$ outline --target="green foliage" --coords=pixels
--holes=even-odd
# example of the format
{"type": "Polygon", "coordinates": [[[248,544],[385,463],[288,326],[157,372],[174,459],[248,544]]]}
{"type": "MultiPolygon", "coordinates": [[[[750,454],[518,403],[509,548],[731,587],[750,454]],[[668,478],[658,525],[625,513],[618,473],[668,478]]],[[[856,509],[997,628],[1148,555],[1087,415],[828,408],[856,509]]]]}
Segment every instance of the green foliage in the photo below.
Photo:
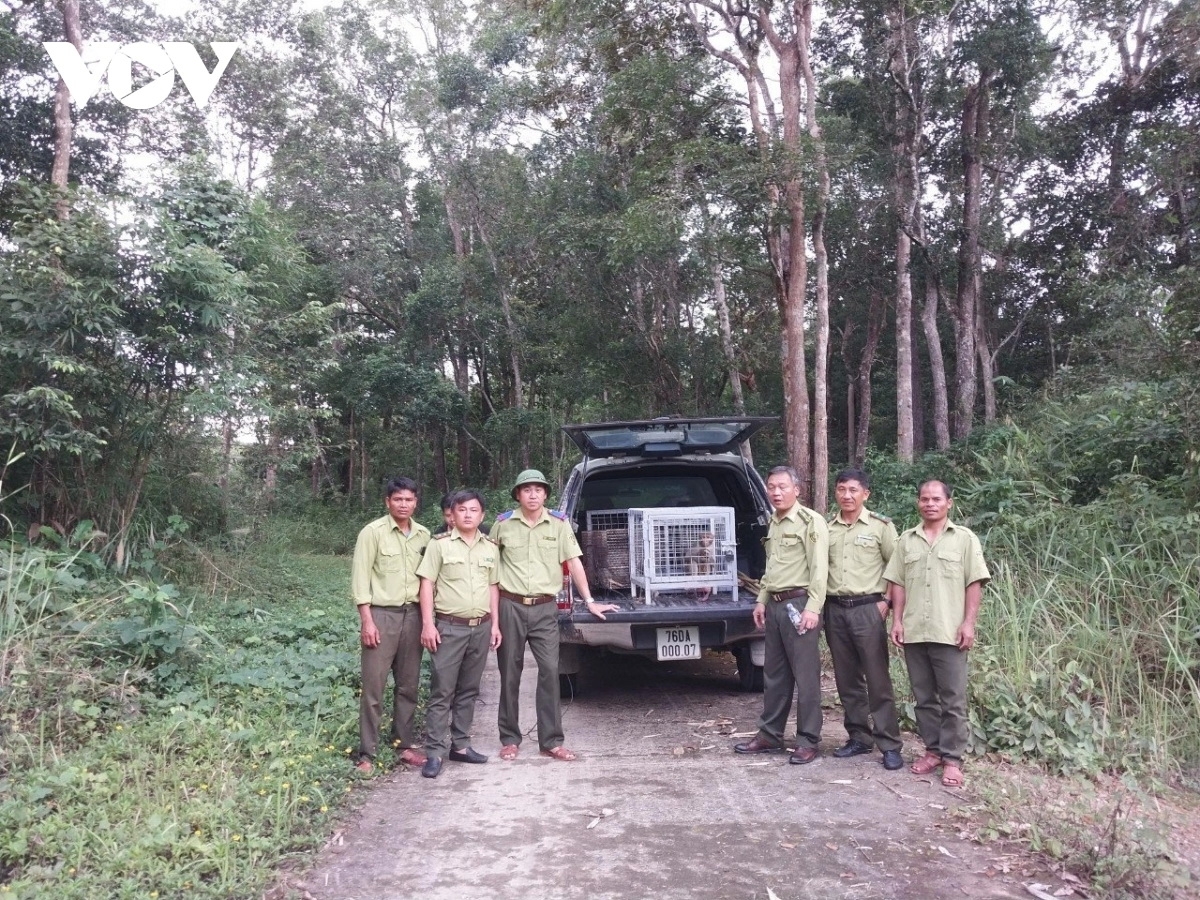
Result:
{"type": "Polygon", "coordinates": [[[916,520],[910,512],[887,505],[897,496],[911,507],[917,484],[926,477],[941,477],[956,486],[953,517],[979,531],[993,576],[980,614],[978,648],[972,656],[971,737],[976,751],[1037,760],[1055,772],[1190,770],[1200,762],[1200,725],[1194,711],[1200,704],[1200,518],[1187,499],[1197,486],[1189,461],[1195,451],[1188,389],[1174,382],[1094,382],[1088,390],[1046,401],[1030,410],[1022,422],[980,431],[947,455],[932,455],[910,469],[878,456],[870,461],[876,484],[871,506],[916,520]]]}
{"type": "Polygon", "coordinates": [[[238,600],[222,600],[219,593],[182,595],[166,584],[120,582],[106,574],[101,558],[76,549],[9,548],[7,606],[42,610],[39,622],[17,614],[20,627],[3,632],[0,725],[4,732],[0,797],[0,877],[13,897],[176,896],[226,897],[258,894],[283,855],[314,847],[357,780],[347,759],[354,739],[359,658],[353,618],[347,603],[348,561],[272,551],[269,545],[254,556],[221,557],[213,586],[237,587],[238,600]],[[193,648],[191,664],[162,678],[163,657],[180,633],[164,630],[176,611],[191,608],[187,624],[211,637],[193,648]],[[113,637],[131,639],[121,658],[112,658],[113,637]],[[63,676],[51,684],[45,669],[60,669],[63,676]],[[114,587],[102,609],[94,598],[114,587]]]}
{"type": "Polygon", "coordinates": [[[1094,772],[1102,768],[1125,769],[1142,766],[1141,754],[1154,748],[1114,740],[1096,688],[1074,660],[1050,671],[1031,671],[1024,680],[1014,678],[990,647],[973,656],[973,689],[970,693],[970,721],[973,752],[996,753],[1008,758],[1027,757],[1039,759],[1055,772],[1094,772]],[[1122,751],[1114,757],[1108,755],[1115,750],[1122,751]],[[1015,679],[1024,682],[1018,688],[1015,679]]]}

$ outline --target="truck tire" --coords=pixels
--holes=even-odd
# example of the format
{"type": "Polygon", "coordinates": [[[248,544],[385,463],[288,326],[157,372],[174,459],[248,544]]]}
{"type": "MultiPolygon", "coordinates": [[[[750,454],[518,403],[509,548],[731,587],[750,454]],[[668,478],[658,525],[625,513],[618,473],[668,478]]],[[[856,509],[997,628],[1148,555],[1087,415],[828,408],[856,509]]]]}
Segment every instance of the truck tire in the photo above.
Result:
{"type": "Polygon", "coordinates": [[[764,688],[764,667],[753,664],[749,647],[744,644],[736,646],[732,651],[737,664],[739,686],[743,692],[762,692],[764,688]]]}

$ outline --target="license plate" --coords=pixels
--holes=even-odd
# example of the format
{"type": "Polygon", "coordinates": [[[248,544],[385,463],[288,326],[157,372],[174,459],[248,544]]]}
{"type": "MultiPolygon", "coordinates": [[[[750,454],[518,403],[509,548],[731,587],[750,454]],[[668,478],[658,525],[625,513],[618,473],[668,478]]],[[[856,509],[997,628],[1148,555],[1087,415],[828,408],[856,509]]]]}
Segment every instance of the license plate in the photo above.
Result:
{"type": "Polygon", "coordinates": [[[678,626],[680,627],[657,628],[657,660],[662,661],[689,659],[699,659],[701,654],[699,639],[699,630],[697,626],[678,626]]]}

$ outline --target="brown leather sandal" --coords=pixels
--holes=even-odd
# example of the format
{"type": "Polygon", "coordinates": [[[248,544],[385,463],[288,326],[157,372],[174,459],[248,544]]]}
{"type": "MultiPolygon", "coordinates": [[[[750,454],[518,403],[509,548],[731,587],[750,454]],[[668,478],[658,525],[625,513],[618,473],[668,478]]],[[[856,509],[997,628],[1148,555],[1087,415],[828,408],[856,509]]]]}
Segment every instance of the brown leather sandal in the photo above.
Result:
{"type": "Polygon", "coordinates": [[[943,765],[942,758],[935,754],[926,752],[923,756],[914,762],[910,767],[910,771],[918,775],[926,775],[931,773],[943,765]]]}
{"type": "Polygon", "coordinates": [[[561,745],[553,748],[540,750],[541,755],[550,757],[562,761],[573,761],[577,759],[576,754],[561,745]]]}
{"type": "Polygon", "coordinates": [[[503,745],[499,753],[500,759],[508,761],[514,760],[519,754],[519,745],[511,744],[503,745]]]}
{"type": "Polygon", "coordinates": [[[944,787],[955,788],[964,786],[964,778],[962,768],[955,762],[951,761],[944,764],[941,782],[944,787]]]}

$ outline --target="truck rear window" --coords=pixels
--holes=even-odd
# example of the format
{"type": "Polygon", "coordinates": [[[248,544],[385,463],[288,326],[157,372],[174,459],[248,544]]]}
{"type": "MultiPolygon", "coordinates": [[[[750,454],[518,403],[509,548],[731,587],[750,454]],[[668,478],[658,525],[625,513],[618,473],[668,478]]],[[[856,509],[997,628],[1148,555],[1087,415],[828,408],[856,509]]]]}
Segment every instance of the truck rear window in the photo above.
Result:
{"type": "Polygon", "coordinates": [[[609,510],[639,508],[660,508],[720,505],[709,479],[702,476],[676,475],[646,477],[633,476],[616,479],[592,480],[584,484],[581,497],[580,511],[609,510]]]}

